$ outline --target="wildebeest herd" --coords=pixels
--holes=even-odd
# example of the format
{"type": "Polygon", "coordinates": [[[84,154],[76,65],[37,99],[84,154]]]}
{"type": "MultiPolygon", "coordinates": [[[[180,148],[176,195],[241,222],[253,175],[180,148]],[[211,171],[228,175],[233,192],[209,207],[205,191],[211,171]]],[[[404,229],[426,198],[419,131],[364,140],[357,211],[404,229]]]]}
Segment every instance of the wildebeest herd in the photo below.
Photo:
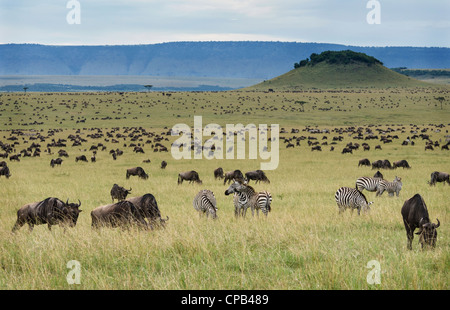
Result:
{"type": "MultiPolygon", "coordinates": [[[[157,227],[164,227],[169,218],[162,219],[155,197],[149,193],[142,196],[126,199],[132,189],[127,189],[115,184],[110,191],[111,198],[113,203],[98,207],[91,212],[92,227],[97,228],[103,226],[118,227],[128,227],[134,225],[146,229],[153,229],[157,227]],[[118,202],[114,203],[115,198],[118,202]]],[[[229,185],[224,195],[233,194],[233,201],[236,217],[244,217],[248,208],[259,215],[259,209],[266,217],[272,209],[271,205],[272,197],[268,191],[257,191],[249,185],[249,181],[271,183],[263,170],[248,171],[244,174],[241,170],[233,170],[225,173],[222,168],[217,168],[213,173],[215,179],[223,180],[223,184],[229,185]]],[[[17,212],[17,220],[12,231],[16,231],[25,224],[29,225],[31,230],[36,224],[47,224],[50,229],[52,225],[75,226],[80,212],[81,201],[77,204],[62,201],[54,197],[50,197],[42,201],[26,204],[17,212]]],[[[374,177],[359,178],[355,187],[342,187],[335,193],[335,199],[339,207],[339,213],[348,208],[357,209],[359,215],[361,210],[368,211],[371,204],[362,191],[376,192],[376,196],[381,196],[385,190],[391,196],[395,195],[398,197],[403,185],[401,177],[396,177],[392,182],[385,180],[378,170],[374,177]]],[[[414,229],[419,228],[420,243],[435,246],[436,230],[440,225],[431,223],[425,203],[421,196],[419,200],[416,196],[405,202],[402,213],[408,238],[408,248],[411,248],[410,243],[414,229]]],[[[218,210],[215,195],[210,191],[204,188],[194,198],[193,205],[195,210],[212,218],[218,218],[218,210]]],[[[387,159],[371,162],[367,159],[359,161],[358,166],[370,166],[374,169],[390,169],[403,168],[410,169],[411,165],[405,160],[394,161],[392,165],[387,159]]],[[[180,186],[185,181],[198,184],[203,184],[197,171],[191,170],[179,173],[177,182],[180,186]]],[[[434,171],[428,183],[432,186],[439,182],[450,184],[449,173],[434,171]]],[[[126,169],[125,177],[136,176],[144,180],[150,177],[141,166],[126,169]]],[[[51,167],[60,166],[63,161],[61,157],[68,157],[67,151],[61,150],[58,153],[59,157],[50,161],[51,167]]],[[[11,171],[4,160],[0,165],[0,176],[11,177],[11,171]]],[[[47,152],[51,154],[50,147],[64,147],[66,141],[59,139],[47,146],[47,152]]],[[[2,148],[7,156],[13,151],[7,144],[1,143],[2,148]]],[[[357,150],[359,146],[356,142],[345,146],[352,151],[357,150]]],[[[124,154],[121,150],[117,149],[112,152],[113,159],[124,154]]],[[[75,162],[81,161],[87,162],[86,156],[82,155],[75,158],[75,162]]],[[[309,144],[313,147],[317,146],[313,138],[307,137],[309,144]]],[[[38,143],[33,143],[33,154],[38,154],[38,143]]],[[[129,147],[134,147],[134,152],[142,152],[142,148],[138,148],[130,142],[129,147]]],[[[70,138],[74,144],[81,139],[75,136],[70,138]]],[[[168,162],[164,161],[160,164],[162,169],[166,168],[168,162]]],[[[17,160],[21,156],[10,156],[10,160],[17,160]]],[[[298,147],[303,137],[296,137],[298,147]]],[[[95,148],[104,147],[99,143],[95,148]]],[[[115,138],[121,138],[116,134],[115,138]]],[[[358,137],[360,132],[356,131],[358,137]]],[[[362,146],[367,149],[366,145],[362,146]]]]}

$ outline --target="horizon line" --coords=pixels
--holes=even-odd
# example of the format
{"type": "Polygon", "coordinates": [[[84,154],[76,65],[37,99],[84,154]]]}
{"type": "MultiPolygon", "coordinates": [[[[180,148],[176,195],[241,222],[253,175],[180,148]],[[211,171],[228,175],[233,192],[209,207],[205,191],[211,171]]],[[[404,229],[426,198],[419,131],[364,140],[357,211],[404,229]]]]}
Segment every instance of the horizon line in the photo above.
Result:
{"type": "Polygon", "coordinates": [[[88,47],[111,46],[134,46],[157,45],[163,44],[182,43],[218,43],[237,42],[260,43],[284,43],[307,44],[324,44],[337,45],[370,48],[398,47],[423,48],[450,48],[450,46],[438,46],[416,45],[363,45],[340,43],[324,42],[302,41],[295,41],[273,40],[189,40],[182,40],[178,41],[169,41],[163,42],[145,43],[123,44],[106,44],[108,43],[100,44],[74,44],[70,43],[50,44],[43,43],[23,42],[22,43],[10,42],[6,43],[0,42],[0,45],[39,45],[44,46],[67,47],[88,47]]]}

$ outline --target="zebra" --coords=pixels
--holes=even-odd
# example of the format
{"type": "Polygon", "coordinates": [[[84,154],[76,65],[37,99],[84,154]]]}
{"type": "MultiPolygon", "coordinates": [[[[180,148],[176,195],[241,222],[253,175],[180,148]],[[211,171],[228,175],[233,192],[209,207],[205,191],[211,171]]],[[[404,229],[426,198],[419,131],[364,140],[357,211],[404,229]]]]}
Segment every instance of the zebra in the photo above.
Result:
{"type": "Polygon", "coordinates": [[[339,208],[339,215],[347,208],[351,208],[352,212],[356,208],[358,212],[359,216],[361,208],[365,212],[370,211],[370,205],[374,202],[368,202],[364,194],[357,189],[348,187],[341,187],[336,191],[335,196],[335,200],[339,208]]]}
{"type": "Polygon", "coordinates": [[[356,180],[356,189],[357,189],[362,192],[364,189],[370,192],[374,192],[378,190],[379,183],[383,180],[382,178],[372,177],[361,177],[356,180]]]}
{"type": "Polygon", "coordinates": [[[206,213],[207,218],[210,214],[213,219],[217,219],[217,214],[216,199],[213,192],[209,190],[202,190],[194,197],[193,204],[194,209],[198,211],[200,216],[202,213],[206,213]]]}
{"type": "Polygon", "coordinates": [[[260,208],[262,212],[266,217],[271,210],[272,196],[268,191],[262,191],[257,193],[254,188],[246,184],[235,180],[231,185],[225,192],[225,196],[234,193],[233,201],[235,208],[235,217],[237,218],[240,216],[245,217],[248,207],[250,207],[252,212],[253,217],[255,208],[257,213],[258,218],[260,208]]]}
{"type": "Polygon", "coordinates": [[[385,190],[389,193],[389,196],[393,196],[395,191],[397,198],[399,195],[399,193],[402,188],[402,185],[401,178],[396,176],[394,180],[391,182],[384,180],[380,181],[380,183],[377,190],[376,196],[381,196],[385,190]]]}

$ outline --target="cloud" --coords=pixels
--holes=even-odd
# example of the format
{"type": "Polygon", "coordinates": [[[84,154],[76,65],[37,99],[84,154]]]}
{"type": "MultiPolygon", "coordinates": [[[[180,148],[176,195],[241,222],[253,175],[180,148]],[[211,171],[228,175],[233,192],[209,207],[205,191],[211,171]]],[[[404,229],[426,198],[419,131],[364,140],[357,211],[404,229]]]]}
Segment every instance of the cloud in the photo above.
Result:
{"type": "Polygon", "coordinates": [[[450,46],[448,14],[450,5],[446,1],[430,0],[425,2],[418,0],[381,1],[381,25],[368,25],[366,21],[367,10],[365,0],[336,1],[332,0],[137,0],[78,0],[81,4],[81,25],[67,25],[66,16],[70,10],[66,8],[67,0],[49,0],[45,1],[25,0],[18,1],[0,0],[0,43],[84,44],[89,45],[112,44],[140,44],[186,40],[193,41],[216,40],[247,40],[302,41],[338,43],[357,45],[378,45],[450,46]]]}

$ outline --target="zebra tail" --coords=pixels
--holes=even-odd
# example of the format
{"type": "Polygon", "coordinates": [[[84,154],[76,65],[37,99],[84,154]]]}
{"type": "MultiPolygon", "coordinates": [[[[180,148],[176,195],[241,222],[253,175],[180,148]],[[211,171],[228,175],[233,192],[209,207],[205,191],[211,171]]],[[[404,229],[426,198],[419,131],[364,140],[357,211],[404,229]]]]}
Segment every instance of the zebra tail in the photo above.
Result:
{"type": "Polygon", "coordinates": [[[267,197],[266,204],[266,209],[269,211],[267,212],[271,212],[271,196],[266,193],[267,197]]]}

